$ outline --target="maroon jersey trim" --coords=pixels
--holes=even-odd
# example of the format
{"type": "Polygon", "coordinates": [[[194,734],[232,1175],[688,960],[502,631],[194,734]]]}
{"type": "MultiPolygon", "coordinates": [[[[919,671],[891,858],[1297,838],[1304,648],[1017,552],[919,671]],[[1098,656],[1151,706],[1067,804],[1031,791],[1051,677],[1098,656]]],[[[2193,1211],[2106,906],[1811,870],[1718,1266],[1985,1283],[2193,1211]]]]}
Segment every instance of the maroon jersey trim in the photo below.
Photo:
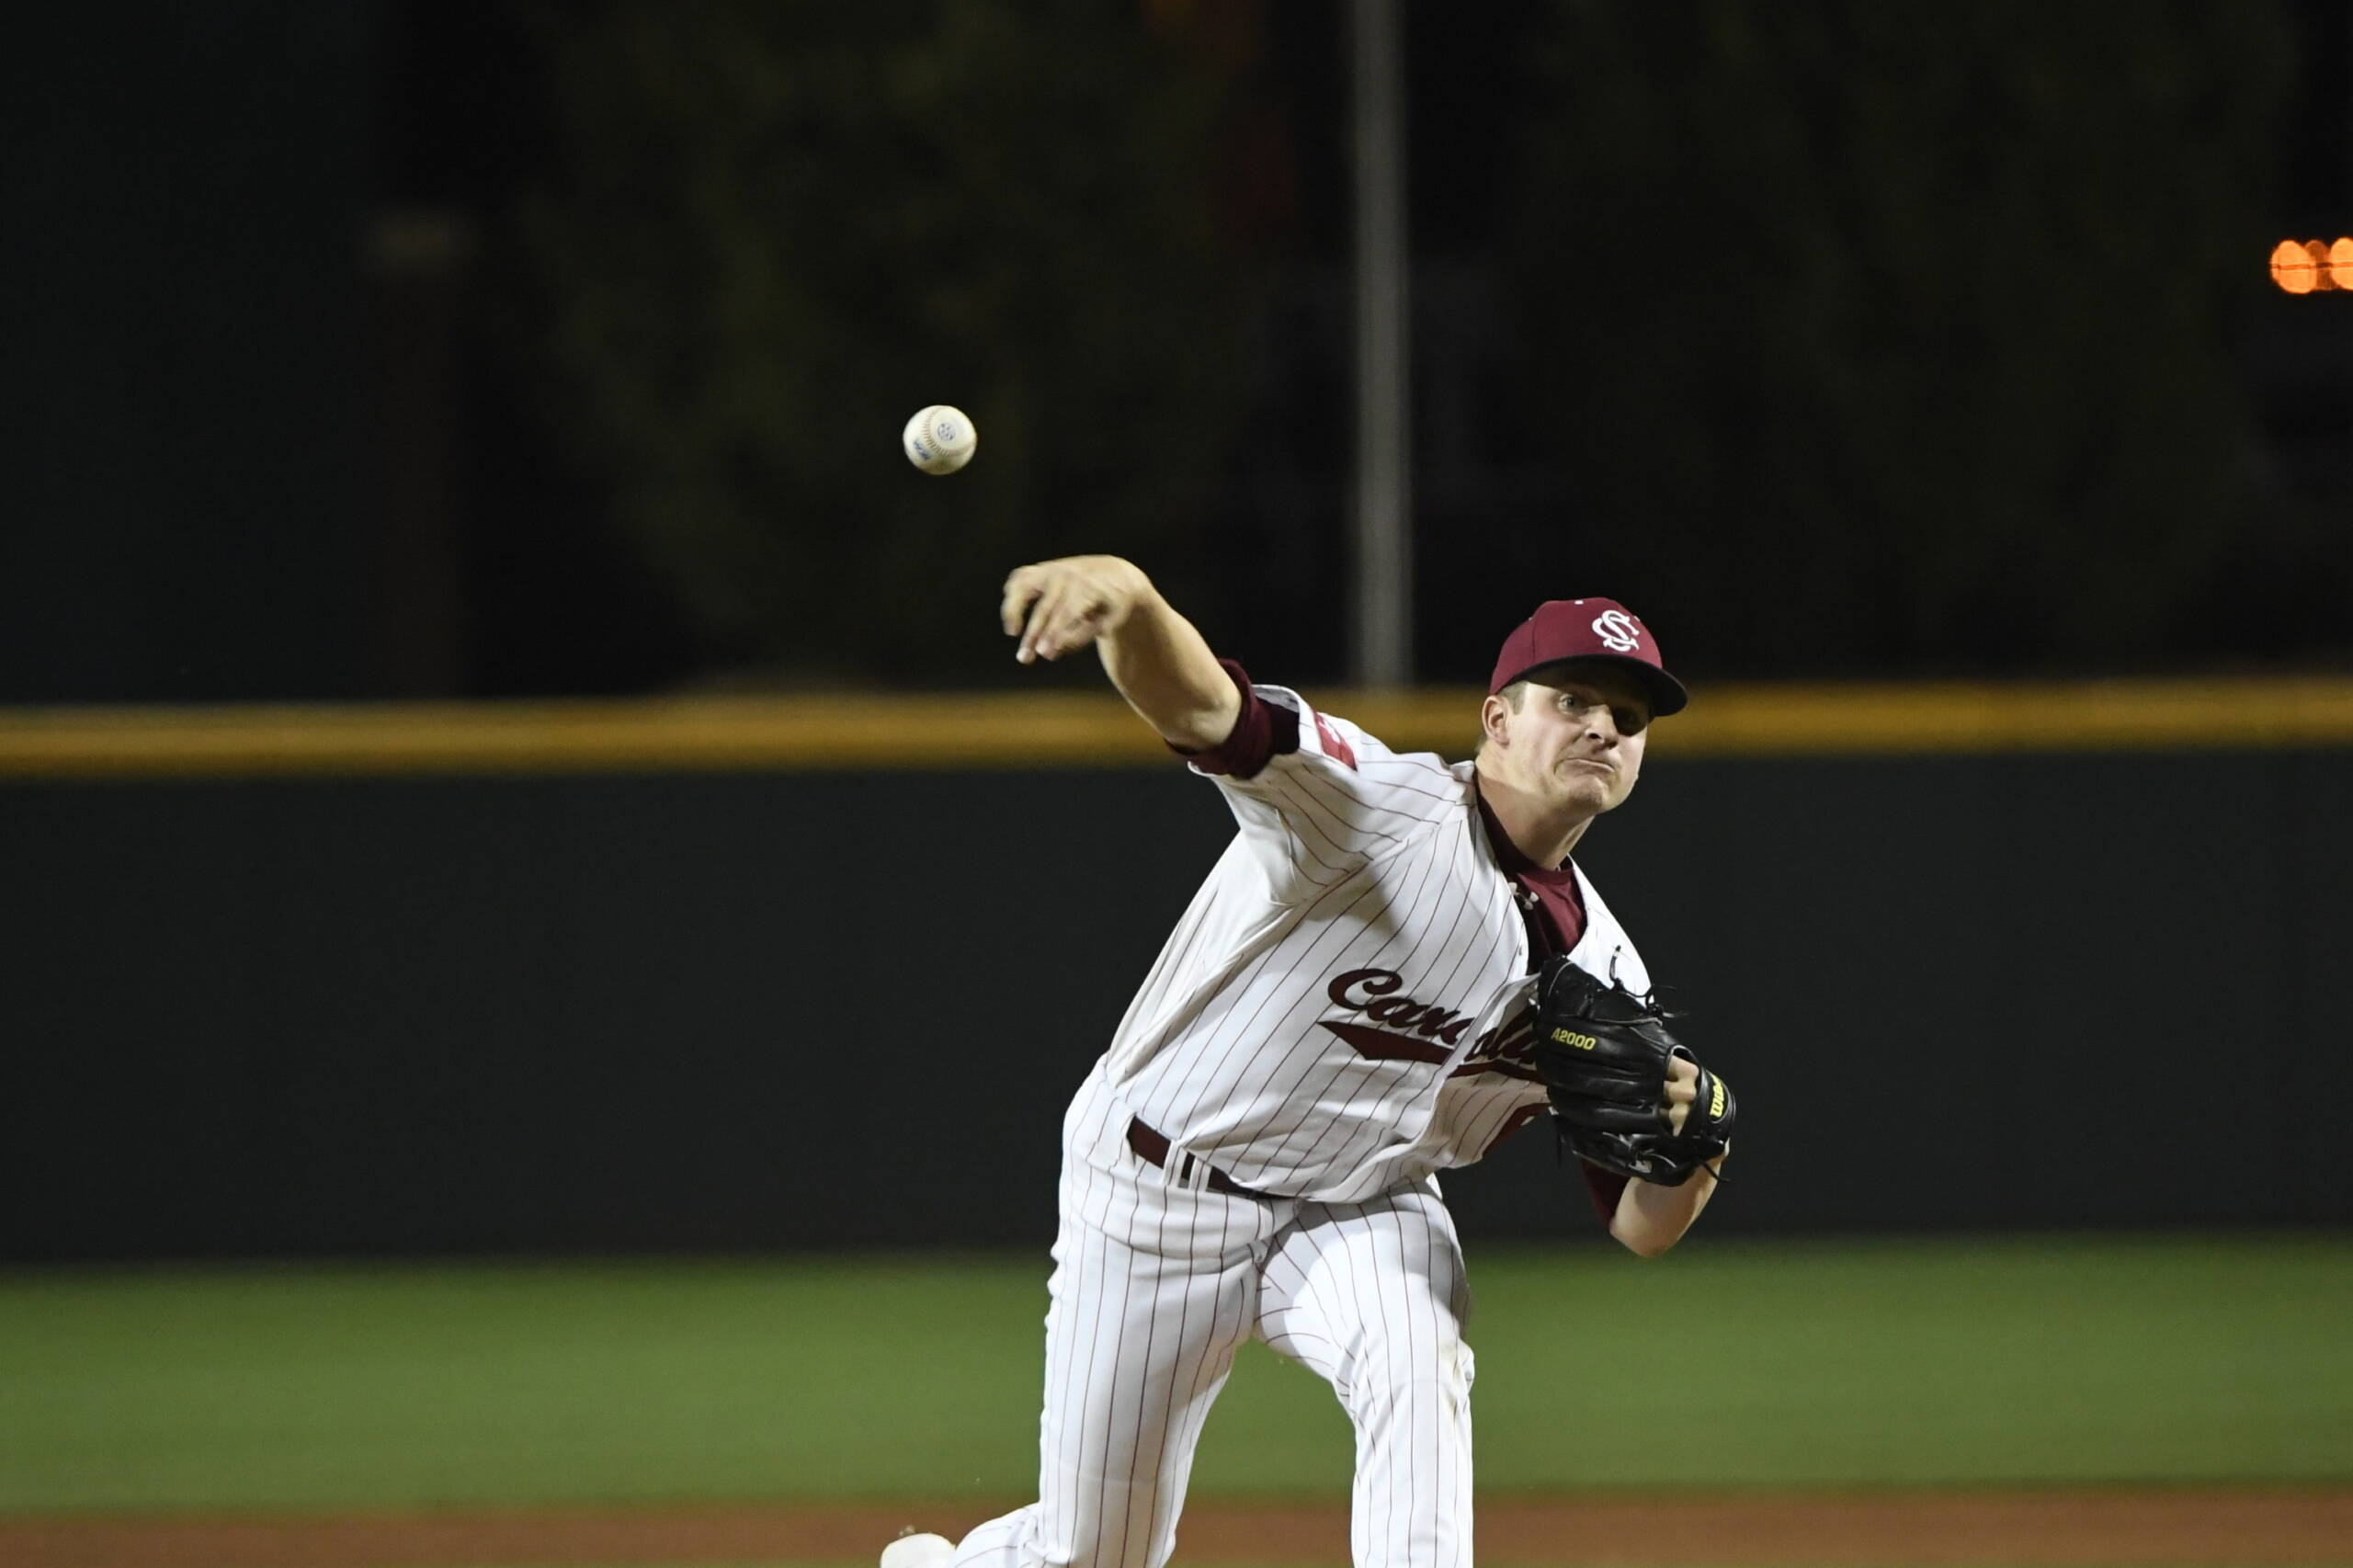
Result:
{"type": "Polygon", "coordinates": [[[1234,682],[1243,702],[1233,729],[1220,745],[1197,753],[1171,745],[1170,750],[1205,774],[1246,779],[1256,776],[1275,756],[1295,753],[1299,749],[1298,713],[1293,710],[1267,702],[1257,695],[1244,666],[1228,658],[1218,662],[1234,682]]]}

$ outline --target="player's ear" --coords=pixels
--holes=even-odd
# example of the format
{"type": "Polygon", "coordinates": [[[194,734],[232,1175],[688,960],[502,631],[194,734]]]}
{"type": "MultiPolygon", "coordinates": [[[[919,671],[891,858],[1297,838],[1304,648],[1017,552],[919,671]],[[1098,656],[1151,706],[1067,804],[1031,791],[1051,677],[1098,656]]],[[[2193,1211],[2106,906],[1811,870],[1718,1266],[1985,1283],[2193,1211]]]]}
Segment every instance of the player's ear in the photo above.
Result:
{"type": "Polygon", "coordinates": [[[1498,744],[1508,744],[1508,719],[1513,709],[1501,695],[1490,695],[1483,699],[1481,715],[1483,738],[1498,744]]]}

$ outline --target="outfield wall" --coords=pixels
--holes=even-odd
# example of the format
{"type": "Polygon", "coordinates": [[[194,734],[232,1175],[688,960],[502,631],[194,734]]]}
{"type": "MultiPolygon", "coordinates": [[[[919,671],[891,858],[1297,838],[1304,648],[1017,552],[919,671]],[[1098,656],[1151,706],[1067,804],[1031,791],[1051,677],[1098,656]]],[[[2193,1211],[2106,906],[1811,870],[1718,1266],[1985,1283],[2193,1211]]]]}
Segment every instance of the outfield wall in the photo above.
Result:
{"type": "MultiPolygon", "coordinates": [[[[909,769],[695,760],[443,761],[438,767],[224,767],[31,764],[0,734],[0,1023],[11,1083],[0,1108],[1,1258],[17,1261],[195,1256],[760,1249],[878,1244],[1045,1244],[1060,1110],[1229,828],[1214,788],[1144,757],[1039,771],[984,757],[909,769]]],[[[1741,1090],[1744,1132],[1711,1228],[1752,1231],[2353,1222],[2353,1166],[2330,1134],[2353,1095],[2353,747],[2320,736],[2275,744],[1771,755],[1768,747],[1677,747],[1665,727],[1635,801],[1595,829],[1581,858],[1688,1014],[1687,1038],[1741,1090]]],[[[1540,1127],[1448,1187],[1470,1234],[1592,1234],[1592,1219],[1540,1127]]]]}

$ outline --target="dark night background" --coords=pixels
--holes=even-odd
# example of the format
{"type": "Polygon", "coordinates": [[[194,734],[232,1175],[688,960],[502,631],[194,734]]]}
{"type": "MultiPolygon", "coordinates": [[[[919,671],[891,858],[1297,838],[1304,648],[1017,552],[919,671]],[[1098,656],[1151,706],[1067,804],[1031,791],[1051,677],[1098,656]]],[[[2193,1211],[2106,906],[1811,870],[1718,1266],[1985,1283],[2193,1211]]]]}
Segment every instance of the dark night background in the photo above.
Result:
{"type": "MultiPolygon", "coordinates": [[[[996,582],[1018,560],[1088,548],[1135,555],[1220,643],[1282,679],[1341,679],[1348,629],[1348,100],[1339,7],[1233,0],[892,7],[217,1],[40,9],[16,24],[6,77],[8,508],[0,550],[0,701],[30,704],[996,683],[1012,673],[992,627],[996,582]],[[892,445],[907,413],[939,400],[974,414],[983,455],[952,482],[914,475],[892,445]]],[[[1525,599],[1589,590],[1635,603],[1693,678],[2344,668],[2353,643],[2353,298],[2280,294],[2265,273],[2274,242],[2353,232],[2353,6],[2328,3],[1607,6],[1413,7],[1410,71],[1418,678],[1474,680],[1525,599]]]]}
{"type": "MultiPolygon", "coordinates": [[[[1229,803],[1132,721],[1090,656],[1023,670],[996,623],[1007,568],[1067,551],[1127,553],[1257,678],[1325,692],[1356,681],[1353,22],[1403,14],[1412,259],[1413,690],[1328,698],[1401,750],[1467,748],[1497,638],[1541,598],[1608,594],[1640,611],[1695,699],[1659,729],[1637,800],[1575,844],[1694,1052],[1737,1088],[1739,1151],[1694,1247],[1632,1270],[1541,1124],[1443,1181],[1476,1281],[1481,1478],[1490,1561],[2351,1562],[2353,1051],[2353,286],[2293,297],[2272,280],[2275,246],[2353,235],[2353,0],[102,0],[12,13],[0,80],[0,1562],[864,1562],[901,1522],[945,1528],[1028,1488],[1065,1107],[1234,832],[1229,803]],[[975,416],[978,460],[938,480],[904,460],[901,426],[936,401],[975,416]]],[[[1214,1336],[1276,1316],[1238,1260],[1329,1220],[1306,1287],[1391,1326],[1334,1336],[1344,1403],[1420,1437],[1460,1429],[1472,1362],[1449,1351],[1438,1418],[1414,1346],[1463,1305],[1378,1284],[1447,1272],[1381,1223],[1283,1206],[1223,1232],[1214,1323],[1125,1324],[1104,1465],[1129,1411],[1215,1393],[1214,1336]]],[[[1250,1562],[1324,1517],[1328,1562],[1382,1534],[1341,1520],[1347,1417],[1311,1373],[1258,1369],[1211,1423],[1182,1558],[1217,1562],[1214,1509],[1250,1562]]],[[[1181,1245],[1113,1209],[1099,1260],[1172,1288],[1181,1245]]],[[[1134,1554],[1185,1499],[1162,1491],[1116,1535],[1079,1528],[1078,1561],[1134,1554]]],[[[1116,1328],[1085,1266],[1054,1290],[1107,1347],[1116,1328]]],[[[1324,901],[1317,952],[1371,905],[1324,901]]]]}

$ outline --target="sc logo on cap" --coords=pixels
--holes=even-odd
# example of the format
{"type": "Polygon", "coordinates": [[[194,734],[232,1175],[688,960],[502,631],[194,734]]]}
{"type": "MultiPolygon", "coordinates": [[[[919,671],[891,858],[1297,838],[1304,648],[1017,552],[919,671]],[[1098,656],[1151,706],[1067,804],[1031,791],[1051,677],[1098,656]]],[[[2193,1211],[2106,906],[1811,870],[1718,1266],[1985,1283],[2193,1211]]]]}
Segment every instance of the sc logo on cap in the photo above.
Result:
{"type": "Polygon", "coordinates": [[[1631,653],[1640,646],[1640,628],[1631,617],[1622,610],[1613,609],[1604,613],[1591,623],[1592,629],[1613,652],[1631,653]]]}

